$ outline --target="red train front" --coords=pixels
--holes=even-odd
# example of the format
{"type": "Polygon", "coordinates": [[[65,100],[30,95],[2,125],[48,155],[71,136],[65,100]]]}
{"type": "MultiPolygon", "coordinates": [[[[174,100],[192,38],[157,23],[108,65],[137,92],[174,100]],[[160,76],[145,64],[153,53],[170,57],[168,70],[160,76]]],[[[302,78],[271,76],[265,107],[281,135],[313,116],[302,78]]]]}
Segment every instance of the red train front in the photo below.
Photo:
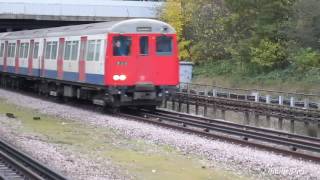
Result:
{"type": "Polygon", "coordinates": [[[107,59],[105,66],[106,74],[105,84],[109,87],[112,98],[108,99],[110,103],[116,106],[135,105],[139,105],[152,106],[160,104],[163,96],[167,93],[172,93],[179,81],[178,47],[177,42],[176,35],[172,27],[162,22],[153,20],[131,20],[113,27],[107,38],[108,44],[106,59],[107,59]]]}

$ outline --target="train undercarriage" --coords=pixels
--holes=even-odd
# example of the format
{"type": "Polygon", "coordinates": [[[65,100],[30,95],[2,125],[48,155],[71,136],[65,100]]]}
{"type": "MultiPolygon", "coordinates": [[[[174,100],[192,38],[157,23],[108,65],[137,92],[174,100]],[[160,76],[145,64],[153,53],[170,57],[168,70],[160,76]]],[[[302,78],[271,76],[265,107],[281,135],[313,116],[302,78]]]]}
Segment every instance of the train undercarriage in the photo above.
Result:
{"type": "Polygon", "coordinates": [[[154,109],[162,103],[164,97],[175,92],[176,88],[175,86],[155,86],[151,84],[143,83],[132,86],[105,86],[93,85],[82,83],[63,81],[53,79],[41,78],[5,73],[0,73],[0,83],[1,87],[16,89],[22,89],[26,91],[33,92],[46,96],[50,96],[62,101],[66,101],[74,99],[89,101],[98,106],[113,109],[117,109],[123,107],[133,107],[154,109]]]}

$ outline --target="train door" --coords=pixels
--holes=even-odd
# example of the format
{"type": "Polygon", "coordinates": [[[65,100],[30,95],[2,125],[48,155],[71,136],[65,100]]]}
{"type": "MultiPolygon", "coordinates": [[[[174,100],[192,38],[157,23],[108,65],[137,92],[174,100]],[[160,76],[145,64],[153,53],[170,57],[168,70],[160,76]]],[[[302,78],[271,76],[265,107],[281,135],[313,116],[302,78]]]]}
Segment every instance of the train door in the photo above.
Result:
{"type": "Polygon", "coordinates": [[[5,48],[5,44],[4,41],[0,41],[0,71],[3,71],[4,61],[5,48]]]}
{"type": "Polygon", "coordinates": [[[176,36],[171,34],[158,34],[152,36],[152,45],[154,54],[152,54],[153,66],[156,67],[153,72],[154,74],[154,78],[153,80],[155,84],[159,85],[163,84],[170,85],[176,85],[178,82],[179,67],[178,50],[178,46],[176,38],[176,36]]]}
{"type": "Polygon", "coordinates": [[[83,37],[81,37],[80,46],[79,64],[79,81],[84,82],[86,78],[85,77],[85,56],[87,48],[87,37],[85,36],[83,37]]]}
{"type": "Polygon", "coordinates": [[[5,41],[4,45],[5,43],[4,50],[3,65],[3,72],[7,72],[7,64],[8,50],[8,41],[5,41]]]}
{"type": "Polygon", "coordinates": [[[20,65],[19,60],[19,56],[20,44],[20,40],[17,40],[16,51],[14,60],[14,64],[15,70],[14,71],[17,75],[19,72],[19,63],[20,65]]]}
{"type": "Polygon", "coordinates": [[[40,47],[41,51],[40,62],[39,64],[40,66],[40,76],[43,77],[45,76],[45,60],[46,44],[46,39],[43,39],[42,43],[40,45],[41,49],[40,47]]]}
{"type": "Polygon", "coordinates": [[[86,82],[93,84],[97,84],[101,85],[104,84],[105,66],[105,56],[104,51],[105,53],[105,35],[97,35],[93,36],[93,35],[87,37],[87,44],[85,56],[85,63],[84,67],[85,71],[85,78],[86,82]]]}
{"type": "Polygon", "coordinates": [[[33,63],[33,56],[34,44],[34,40],[32,40],[34,39],[30,40],[30,47],[29,51],[28,55],[29,53],[28,60],[28,73],[26,74],[31,75],[32,75],[33,63]]]}
{"type": "Polygon", "coordinates": [[[138,48],[137,53],[138,53],[136,61],[136,66],[137,64],[136,71],[136,83],[148,83],[153,84],[154,74],[154,70],[158,69],[155,65],[154,58],[150,58],[154,56],[154,46],[149,46],[154,43],[154,37],[153,37],[149,35],[138,35],[136,41],[137,39],[137,43],[136,43],[138,48]]]}
{"type": "Polygon", "coordinates": [[[41,74],[41,54],[43,47],[43,43],[41,43],[41,39],[34,39],[33,42],[32,50],[30,52],[32,56],[31,57],[31,65],[29,67],[29,73],[34,76],[40,76],[41,74]]]}
{"type": "Polygon", "coordinates": [[[19,48],[19,52],[17,58],[18,59],[17,66],[17,73],[24,74],[24,75],[28,75],[29,62],[30,58],[29,60],[30,42],[30,40],[28,39],[21,39],[19,48]]]}
{"type": "Polygon", "coordinates": [[[63,79],[64,77],[64,72],[63,72],[65,68],[64,67],[63,57],[64,49],[64,45],[65,39],[63,38],[59,38],[59,46],[58,51],[57,66],[57,75],[58,79],[63,79]]]}
{"type": "Polygon", "coordinates": [[[137,52],[138,50],[136,44],[135,46],[136,41],[136,37],[130,34],[124,34],[126,35],[118,34],[110,34],[108,40],[109,47],[107,55],[108,53],[107,61],[108,59],[107,72],[107,83],[114,85],[134,85],[136,78],[136,65],[137,67],[136,60],[137,52]]]}

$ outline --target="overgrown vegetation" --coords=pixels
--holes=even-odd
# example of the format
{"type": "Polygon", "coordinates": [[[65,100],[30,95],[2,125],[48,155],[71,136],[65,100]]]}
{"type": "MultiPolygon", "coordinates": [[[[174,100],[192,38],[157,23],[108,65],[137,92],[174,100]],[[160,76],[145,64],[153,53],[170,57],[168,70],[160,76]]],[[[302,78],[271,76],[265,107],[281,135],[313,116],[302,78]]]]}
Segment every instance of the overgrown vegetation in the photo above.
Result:
{"type": "Polygon", "coordinates": [[[162,19],[170,23],[178,29],[180,45],[181,59],[192,61],[201,68],[195,74],[207,76],[220,75],[240,77],[255,78],[262,77],[285,81],[290,79],[294,79],[298,81],[307,81],[319,83],[320,77],[319,73],[320,69],[320,1],[316,0],[243,0],[239,1],[231,0],[168,0],[165,8],[161,15],[162,19]],[[210,71],[207,67],[211,67],[210,71]]]}

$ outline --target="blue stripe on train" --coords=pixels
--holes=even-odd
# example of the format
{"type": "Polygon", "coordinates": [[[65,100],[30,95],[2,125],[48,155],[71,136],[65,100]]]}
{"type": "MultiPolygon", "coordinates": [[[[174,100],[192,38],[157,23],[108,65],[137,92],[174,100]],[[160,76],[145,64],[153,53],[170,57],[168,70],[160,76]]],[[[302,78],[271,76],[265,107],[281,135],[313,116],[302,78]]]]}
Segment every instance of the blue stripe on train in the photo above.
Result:
{"type": "MultiPolygon", "coordinates": [[[[85,81],[86,83],[102,85],[104,84],[104,75],[96,74],[85,74],[85,81]]],[[[64,72],[63,75],[63,79],[67,81],[73,81],[78,82],[79,77],[79,73],[71,72],[64,72]]],[[[57,76],[58,74],[56,70],[45,70],[45,75],[44,77],[55,79],[57,79],[57,76]]],[[[32,69],[32,76],[40,76],[40,70],[38,69],[32,69]]],[[[20,68],[20,70],[19,74],[29,75],[28,74],[28,68],[20,68]]],[[[7,68],[8,72],[15,73],[15,67],[11,66],[8,66],[7,68]]],[[[3,66],[0,66],[0,71],[4,70],[3,69],[3,66]]]]}
{"type": "Polygon", "coordinates": [[[40,69],[32,69],[32,76],[36,76],[36,77],[40,76],[40,69]]]}
{"type": "Polygon", "coordinates": [[[28,68],[22,67],[23,68],[19,68],[19,74],[28,75],[28,68]]]}
{"type": "MultiPolygon", "coordinates": [[[[94,74],[85,74],[85,81],[86,83],[95,84],[103,85],[104,83],[104,75],[94,74]]],[[[79,78],[79,73],[73,72],[63,72],[63,80],[69,81],[73,81],[78,82],[79,78]]],[[[45,70],[45,77],[56,79],[57,79],[57,71],[53,70],[45,70]]]]}
{"type": "Polygon", "coordinates": [[[57,79],[57,74],[58,74],[56,70],[45,70],[44,75],[44,77],[55,79],[57,79]]]}
{"type": "Polygon", "coordinates": [[[78,81],[79,79],[79,74],[74,72],[64,72],[63,75],[63,79],[69,81],[78,81]]]}
{"type": "Polygon", "coordinates": [[[104,83],[104,75],[98,74],[86,74],[86,78],[85,78],[87,83],[96,84],[103,85],[104,83]]]}
{"type": "Polygon", "coordinates": [[[11,73],[15,73],[15,67],[13,66],[7,66],[7,72],[11,73]]]}

